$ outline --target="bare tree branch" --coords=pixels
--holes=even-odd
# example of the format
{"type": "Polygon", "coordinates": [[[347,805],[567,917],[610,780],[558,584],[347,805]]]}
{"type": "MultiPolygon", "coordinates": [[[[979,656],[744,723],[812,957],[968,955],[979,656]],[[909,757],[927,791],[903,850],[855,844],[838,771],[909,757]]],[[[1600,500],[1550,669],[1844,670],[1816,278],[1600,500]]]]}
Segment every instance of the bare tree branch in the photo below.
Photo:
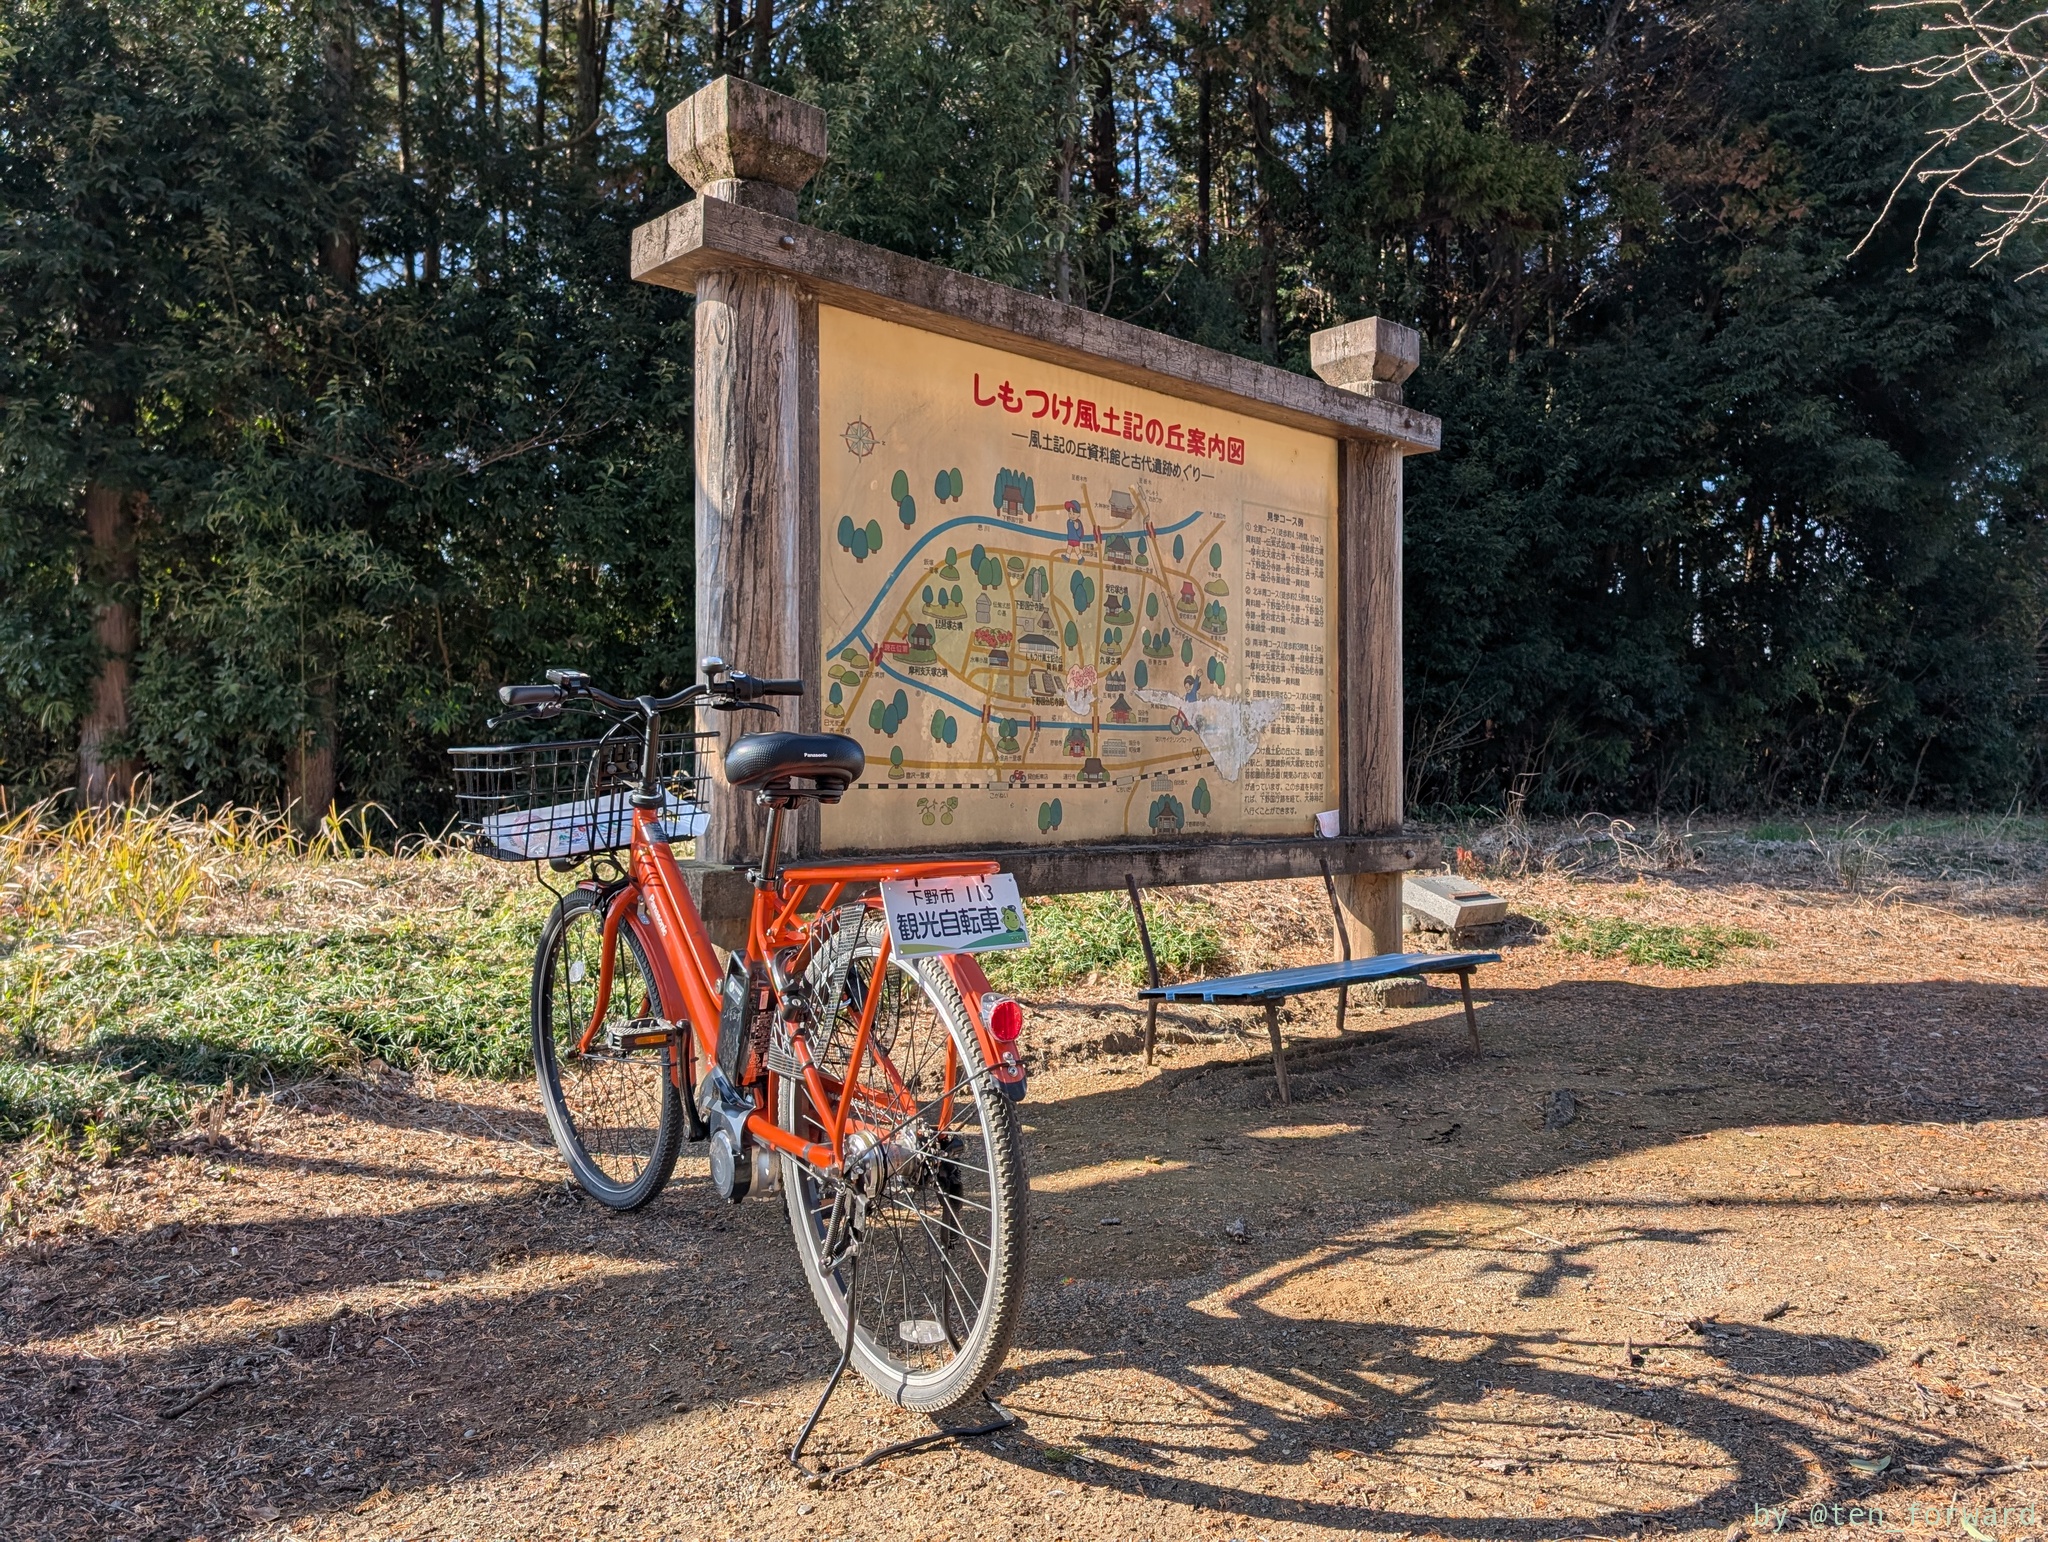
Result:
{"type": "MultiPolygon", "coordinates": [[[[2013,4],[2010,0],[1893,0],[1875,9],[1934,13],[1921,29],[1936,50],[1918,58],[1886,66],[1859,66],[1868,72],[1904,74],[1906,90],[1944,91],[1968,117],[1930,132],[1931,141],[1899,178],[1878,217],[1851,256],[1869,244],[1904,190],[1915,182],[1933,190],[1915,228],[1913,269],[1917,271],[1921,241],[1936,203],[1944,192],[1980,207],[1989,221],[1977,240],[1978,264],[2000,255],[2032,226],[2048,224],[2048,9],[2013,4]]],[[[2048,261],[2017,275],[2022,279],[2048,272],[2048,261]]]]}

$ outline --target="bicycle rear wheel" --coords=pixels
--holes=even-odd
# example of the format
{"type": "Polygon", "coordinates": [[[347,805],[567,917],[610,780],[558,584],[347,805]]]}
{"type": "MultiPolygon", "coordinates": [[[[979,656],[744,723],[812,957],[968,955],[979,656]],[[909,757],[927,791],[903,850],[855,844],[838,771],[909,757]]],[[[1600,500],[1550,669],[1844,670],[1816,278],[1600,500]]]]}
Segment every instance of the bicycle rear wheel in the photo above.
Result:
{"type": "Polygon", "coordinates": [[[558,903],[545,924],[536,955],[532,985],[532,1035],[537,1077],[551,1133],[581,1188],[602,1203],[624,1212],[641,1208],[658,1194],[673,1172],[682,1139],[684,1111],[672,1076],[674,1048],[616,1049],[606,1043],[606,1030],[660,1014],[649,963],[632,932],[622,924],[617,933],[612,985],[603,1023],[586,1051],[578,1047],[593,1018],[603,959],[603,912],[597,892],[580,888],[558,903]]]}
{"type": "MultiPolygon", "coordinates": [[[[808,976],[820,999],[843,977],[845,984],[833,1022],[822,1026],[811,1048],[827,1077],[858,1081],[851,1121],[860,1143],[885,1147],[888,1176],[870,1202],[857,1280],[854,1363],[869,1382],[901,1406],[932,1414],[946,1413],[978,1395],[1004,1362],[1022,1310],[1027,1193],[1013,1111],[984,1062],[964,1006],[940,960],[890,964],[867,1052],[858,1068],[847,1064],[883,935],[881,915],[854,906],[819,923],[838,930],[818,951],[808,976]]],[[[825,1248],[834,1199],[813,1169],[785,1156],[783,1183],[799,1258],[834,1341],[844,1344],[848,1267],[827,1268],[825,1248]]],[[[781,1077],[777,1109],[780,1126],[809,1140],[824,1139],[824,1126],[801,1080],[781,1077]]]]}

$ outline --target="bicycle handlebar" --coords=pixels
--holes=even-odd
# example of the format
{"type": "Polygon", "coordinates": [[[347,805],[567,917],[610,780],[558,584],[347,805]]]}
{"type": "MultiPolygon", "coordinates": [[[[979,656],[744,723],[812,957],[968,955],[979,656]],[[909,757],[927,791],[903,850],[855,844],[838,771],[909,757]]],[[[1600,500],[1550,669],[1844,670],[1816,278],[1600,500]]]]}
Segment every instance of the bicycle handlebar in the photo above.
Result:
{"type": "Polygon", "coordinates": [[[559,684],[542,685],[507,685],[500,688],[498,694],[502,704],[517,709],[544,711],[559,708],[563,703],[567,694],[559,684]]]}
{"type": "Polygon", "coordinates": [[[650,718],[676,709],[693,700],[708,698],[709,706],[727,709],[768,696],[799,697],[804,693],[802,680],[758,678],[739,670],[725,670],[721,664],[711,684],[696,684],[665,697],[620,697],[596,687],[584,673],[566,669],[548,670],[549,684],[504,685],[498,691],[500,702],[511,708],[541,714],[556,712],[571,699],[587,699],[619,713],[637,713],[650,718]]]}

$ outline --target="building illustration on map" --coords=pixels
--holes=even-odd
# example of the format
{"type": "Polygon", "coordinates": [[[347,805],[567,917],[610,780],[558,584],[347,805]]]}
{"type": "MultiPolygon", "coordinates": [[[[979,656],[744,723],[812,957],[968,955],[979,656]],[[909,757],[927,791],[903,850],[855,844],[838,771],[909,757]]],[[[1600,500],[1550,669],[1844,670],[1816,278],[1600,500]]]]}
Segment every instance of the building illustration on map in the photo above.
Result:
{"type": "Polygon", "coordinates": [[[828,850],[958,843],[953,811],[988,843],[1187,839],[1207,833],[1305,835],[1335,796],[1334,440],[829,307],[820,309],[820,583],[816,602],[826,728],[861,738],[871,770],[822,824],[828,850]]]}

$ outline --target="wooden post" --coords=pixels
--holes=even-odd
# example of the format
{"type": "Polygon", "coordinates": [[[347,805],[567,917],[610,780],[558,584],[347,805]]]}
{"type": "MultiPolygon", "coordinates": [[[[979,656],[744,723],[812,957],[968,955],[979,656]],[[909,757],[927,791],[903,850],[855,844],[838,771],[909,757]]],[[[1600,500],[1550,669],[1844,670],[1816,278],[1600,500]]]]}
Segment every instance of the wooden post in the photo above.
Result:
{"type": "MultiPolygon", "coordinates": [[[[804,373],[815,368],[815,345],[806,346],[805,329],[816,317],[794,278],[753,265],[736,265],[705,270],[697,280],[696,339],[695,524],[698,604],[695,625],[697,653],[762,676],[801,677],[812,660],[803,634],[807,613],[803,526],[814,457],[804,456],[804,408],[816,390],[804,373]]],[[[793,219],[797,191],[824,163],[827,145],[824,112],[745,81],[722,77],[673,109],[667,119],[669,161],[703,199],[717,199],[793,219]]],[[[742,868],[759,859],[766,812],[725,787],[714,758],[706,827],[698,842],[699,862],[742,868]]],[[[779,726],[764,714],[743,711],[718,720],[719,752],[741,733],[779,726]]]]}
{"type": "MultiPolygon", "coordinates": [[[[1339,479],[1341,711],[1341,817],[1344,834],[1399,834],[1404,814],[1402,652],[1403,448],[1396,443],[1349,437],[1342,442],[1339,479]]],[[[1420,363],[1420,339],[1416,331],[1380,318],[1370,318],[1316,333],[1311,338],[1311,363],[1318,375],[1338,388],[1396,403],[1402,402],[1402,383],[1420,363]]],[[[1400,872],[1342,874],[1337,889],[1354,951],[1381,954],[1403,951],[1400,872]]],[[[1392,981],[1376,989],[1383,1004],[1415,1004],[1426,994],[1419,981],[1392,981]]]]}

